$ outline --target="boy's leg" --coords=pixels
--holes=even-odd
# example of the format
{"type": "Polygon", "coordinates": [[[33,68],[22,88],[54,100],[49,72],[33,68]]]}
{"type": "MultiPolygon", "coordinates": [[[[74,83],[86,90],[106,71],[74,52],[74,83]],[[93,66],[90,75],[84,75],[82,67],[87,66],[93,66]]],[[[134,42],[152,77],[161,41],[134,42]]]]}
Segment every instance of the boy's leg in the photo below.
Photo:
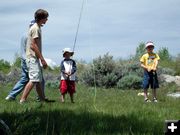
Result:
{"type": "Polygon", "coordinates": [[[29,80],[27,69],[26,63],[24,59],[21,60],[22,74],[20,80],[18,81],[14,87],[10,92],[6,98],[6,100],[13,99],[15,99],[17,95],[21,92],[22,92],[22,91],[28,82],[29,80]]]}
{"type": "Polygon", "coordinates": [[[144,100],[148,99],[148,93],[147,95],[148,91],[147,89],[144,89],[144,100]]]}
{"type": "Polygon", "coordinates": [[[148,90],[146,88],[144,91],[144,101],[147,102],[151,102],[148,98],[148,90]]]}
{"type": "Polygon", "coordinates": [[[45,94],[45,81],[43,76],[43,72],[42,75],[42,80],[41,84],[42,90],[42,94],[45,98],[46,97],[45,94]]]}
{"type": "Polygon", "coordinates": [[[157,99],[156,88],[159,88],[159,86],[157,78],[157,73],[155,72],[153,72],[152,79],[152,87],[151,85],[152,91],[153,101],[156,102],[157,102],[157,99]]]}
{"type": "MultiPolygon", "coordinates": [[[[43,75],[42,68],[41,71],[42,77],[41,88],[43,97],[47,99],[45,95],[45,81],[43,75]]],[[[39,95],[37,95],[37,99],[35,100],[40,101],[40,99],[39,95]]]]}
{"type": "Polygon", "coordinates": [[[61,102],[63,102],[64,104],[65,100],[65,94],[62,94],[61,97],[61,102]]]}
{"type": "Polygon", "coordinates": [[[65,95],[67,92],[68,86],[66,85],[68,85],[66,80],[61,80],[60,85],[61,101],[64,103],[65,101],[65,95]]]}
{"type": "Polygon", "coordinates": [[[26,61],[29,68],[28,67],[29,80],[30,80],[26,86],[20,101],[21,102],[25,101],[27,98],[27,97],[35,84],[36,84],[37,88],[37,91],[41,99],[44,99],[42,95],[41,83],[42,77],[41,69],[40,64],[38,59],[34,57],[30,57],[32,58],[28,58],[26,61]]]}
{"type": "Polygon", "coordinates": [[[75,92],[75,81],[69,81],[68,88],[69,91],[68,91],[70,95],[71,101],[73,103],[74,103],[74,99],[73,95],[75,92]]]}
{"type": "Polygon", "coordinates": [[[38,96],[40,99],[40,100],[44,100],[45,99],[42,89],[42,82],[37,82],[36,85],[36,89],[38,96]]]}
{"type": "Polygon", "coordinates": [[[153,98],[157,99],[156,93],[156,89],[152,89],[152,92],[153,98]]]}
{"type": "Polygon", "coordinates": [[[25,88],[21,97],[20,102],[22,102],[26,100],[27,98],[27,97],[35,84],[36,83],[34,83],[30,81],[29,81],[25,88]]]}
{"type": "Polygon", "coordinates": [[[154,102],[158,102],[156,94],[156,89],[152,89],[153,101],[154,102]]]}
{"type": "Polygon", "coordinates": [[[74,99],[73,94],[70,94],[71,102],[72,103],[74,103],[74,99]]]}
{"type": "Polygon", "coordinates": [[[144,101],[146,102],[150,102],[150,100],[148,98],[148,93],[149,83],[150,79],[148,71],[144,71],[143,85],[144,93],[144,101]]]}

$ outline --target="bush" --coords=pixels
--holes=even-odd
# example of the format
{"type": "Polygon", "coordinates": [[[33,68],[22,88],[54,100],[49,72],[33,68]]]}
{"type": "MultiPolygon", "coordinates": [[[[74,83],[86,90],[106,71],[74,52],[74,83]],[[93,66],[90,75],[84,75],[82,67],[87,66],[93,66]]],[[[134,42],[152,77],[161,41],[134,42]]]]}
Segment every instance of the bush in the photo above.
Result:
{"type": "Polygon", "coordinates": [[[4,73],[8,73],[10,71],[11,67],[10,63],[2,59],[0,61],[0,71],[4,73]]]}
{"type": "Polygon", "coordinates": [[[106,88],[110,88],[116,86],[117,80],[118,82],[118,77],[113,73],[108,73],[107,75],[102,77],[102,84],[100,84],[106,88]]]}
{"type": "Polygon", "coordinates": [[[47,81],[46,83],[46,87],[54,89],[58,89],[60,84],[61,83],[57,80],[58,81],[47,81]]]}
{"type": "Polygon", "coordinates": [[[82,72],[81,77],[80,75],[79,80],[80,82],[85,84],[89,86],[94,86],[94,73],[93,69],[86,67],[88,68],[83,71],[82,72]]]}
{"type": "MultiPolygon", "coordinates": [[[[101,56],[96,59],[93,60],[93,64],[86,65],[85,70],[81,71],[80,82],[90,86],[94,86],[94,84],[99,87],[109,88],[112,87],[116,87],[119,80],[125,76],[132,74],[141,77],[143,73],[142,69],[140,66],[139,62],[132,60],[122,60],[116,61],[112,59],[114,58],[107,53],[102,58],[101,56]]],[[[131,88],[133,88],[132,86],[131,88]]]]}
{"type": "Polygon", "coordinates": [[[141,87],[142,82],[142,78],[138,76],[133,74],[130,74],[123,77],[123,78],[118,81],[117,86],[119,89],[128,89],[126,88],[131,89],[140,89],[141,87]]]}
{"type": "Polygon", "coordinates": [[[173,69],[169,68],[159,68],[158,71],[159,76],[161,74],[175,75],[175,71],[173,69]]]}
{"type": "Polygon", "coordinates": [[[13,65],[13,67],[16,67],[21,68],[21,56],[17,53],[15,53],[13,65]]]}
{"type": "Polygon", "coordinates": [[[104,57],[99,56],[98,58],[93,60],[93,63],[88,65],[85,70],[84,70],[79,78],[80,78],[80,82],[82,82],[90,86],[94,86],[95,83],[97,85],[95,86],[103,87],[107,88],[116,86],[117,81],[119,77],[118,76],[117,72],[115,72],[116,66],[116,64],[114,60],[113,61],[113,56],[110,56],[108,53],[103,56],[104,57]]]}
{"type": "Polygon", "coordinates": [[[175,61],[175,69],[176,75],[180,75],[180,67],[179,69],[180,65],[180,54],[178,54],[175,61]]]}

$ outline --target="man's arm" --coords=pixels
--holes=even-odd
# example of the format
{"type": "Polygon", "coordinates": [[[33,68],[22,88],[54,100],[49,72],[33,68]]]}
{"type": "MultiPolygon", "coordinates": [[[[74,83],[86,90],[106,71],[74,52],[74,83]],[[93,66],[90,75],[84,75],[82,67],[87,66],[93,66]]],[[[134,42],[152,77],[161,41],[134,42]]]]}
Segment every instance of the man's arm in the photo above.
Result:
{"type": "Polygon", "coordinates": [[[40,59],[43,66],[43,68],[47,68],[47,64],[45,60],[38,47],[38,40],[40,39],[36,38],[34,39],[33,40],[33,41],[31,45],[31,49],[35,52],[35,56],[36,55],[38,59],[40,59]]]}

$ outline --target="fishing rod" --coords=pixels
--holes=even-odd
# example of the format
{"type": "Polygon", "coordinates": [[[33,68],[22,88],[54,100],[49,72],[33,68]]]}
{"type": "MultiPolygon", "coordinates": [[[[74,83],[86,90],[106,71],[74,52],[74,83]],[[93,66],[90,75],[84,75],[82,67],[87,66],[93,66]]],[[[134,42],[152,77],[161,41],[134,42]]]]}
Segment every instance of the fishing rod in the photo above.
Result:
{"type": "Polygon", "coordinates": [[[77,38],[79,30],[81,20],[84,7],[85,0],[83,0],[82,3],[82,4],[79,17],[77,28],[74,41],[73,48],[73,52],[74,52],[77,40],[77,38]]]}

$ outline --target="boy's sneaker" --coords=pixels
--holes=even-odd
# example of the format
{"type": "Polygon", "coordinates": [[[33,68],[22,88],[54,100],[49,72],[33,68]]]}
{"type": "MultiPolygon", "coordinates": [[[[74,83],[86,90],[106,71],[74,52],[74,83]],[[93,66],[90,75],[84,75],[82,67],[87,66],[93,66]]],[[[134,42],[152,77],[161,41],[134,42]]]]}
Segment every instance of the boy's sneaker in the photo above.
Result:
{"type": "Polygon", "coordinates": [[[7,96],[5,99],[5,100],[10,101],[14,101],[16,99],[10,96],[7,96]]]}
{"type": "Polygon", "coordinates": [[[26,103],[26,100],[20,100],[20,104],[22,104],[26,103]]]}
{"type": "Polygon", "coordinates": [[[148,102],[152,102],[147,98],[143,101],[148,102]]]}
{"type": "Polygon", "coordinates": [[[153,102],[157,103],[158,102],[156,98],[153,98],[153,102]]]}

